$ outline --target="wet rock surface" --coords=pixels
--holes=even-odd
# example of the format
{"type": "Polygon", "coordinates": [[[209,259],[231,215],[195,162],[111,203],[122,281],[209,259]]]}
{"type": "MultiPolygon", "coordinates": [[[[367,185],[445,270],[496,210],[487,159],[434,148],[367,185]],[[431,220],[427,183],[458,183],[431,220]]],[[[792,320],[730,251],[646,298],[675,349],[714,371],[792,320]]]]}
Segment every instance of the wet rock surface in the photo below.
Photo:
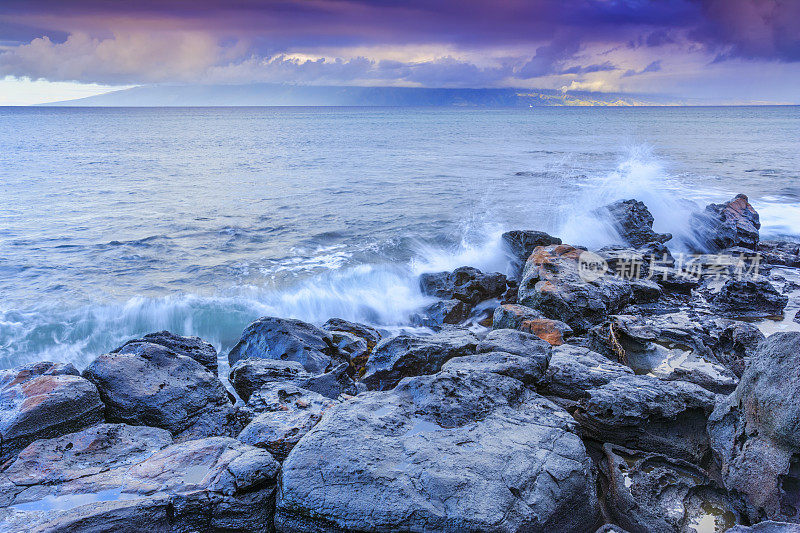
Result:
{"type": "Polygon", "coordinates": [[[101,422],[104,416],[104,406],[95,386],[78,375],[78,371],[70,364],[42,362],[27,365],[17,369],[0,371],[0,464],[12,458],[27,445],[38,439],[56,437],[101,422]]]}
{"type": "Polygon", "coordinates": [[[769,519],[779,521],[800,522],[800,439],[797,427],[800,416],[800,357],[800,333],[775,333],[762,343],[747,367],[736,390],[716,407],[709,421],[708,431],[716,460],[720,468],[724,484],[729,489],[745,496],[749,505],[750,518],[754,521],[769,519]]]}
{"type": "Polygon", "coordinates": [[[403,380],[393,391],[365,393],[336,407],[293,448],[283,465],[276,518],[278,531],[427,531],[595,531],[599,521],[599,509],[590,462],[569,415],[516,380],[493,373],[450,371],[403,380]]]}
{"type": "Polygon", "coordinates": [[[217,351],[212,345],[195,336],[182,336],[174,334],[168,331],[162,331],[154,333],[146,334],[140,339],[135,339],[127,342],[110,353],[126,353],[135,351],[135,345],[143,343],[149,343],[161,345],[171,350],[178,355],[184,355],[196,360],[212,373],[217,374],[218,363],[217,358],[217,351]]]}
{"type": "Polygon", "coordinates": [[[475,354],[478,342],[477,336],[467,330],[457,329],[449,329],[424,337],[402,335],[382,341],[375,349],[367,362],[366,371],[361,381],[372,389],[385,390],[393,387],[404,377],[432,374],[439,371],[444,363],[451,358],[475,354]]]}
{"type": "Polygon", "coordinates": [[[310,373],[324,373],[332,363],[332,357],[338,355],[329,332],[312,325],[298,320],[270,317],[263,317],[249,325],[244,331],[240,340],[229,352],[228,359],[232,367],[238,360],[252,357],[299,362],[310,373]]]}
{"type": "Polygon", "coordinates": [[[625,242],[634,246],[640,246],[651,242],[662,243],[669,241],[673,235],[656,233],[653,229],[654,218],[645,204],[633,199],[628,200],[621,200],[608,205],[600,210],[601,214],[609,220],[625,242]]]}
{"type": "Polygon", "coordinates": [[[501,238],[511,258],[511,263],[510,268],[513,273],[512,278],[516,280],[520,279],[526,262],[536,247],[541,246],[558,245],[562,244],[562,240],[558,237],[554,237],[544,232],[531,230],[515,230],[504,233],[501,238]]]}
{"type": "Polygon", "coordinates": [[[500,297],[506,289],[506,276],[500,273],[484,273],[473,267],[460,267],[451,272],[444,272],[429,274],[421,274],[420,279],[420,287],[423,294],[436,297],[445,300],[455,300],[463,302],[469,306],[473,306],[483,300],[500,297]]]}
{"type": "Polygon", "coordinates": [[[738,246],[752,250],[756,250],[759,239],[760,219],[757,212],[749,203],[747,196],[740,194],[730,201],[722,204],[711,204],[706,207],[704,212],[694,215],[691,226],[695,229],[697,239],[704,251],[712,252],[727,248],[738,246]]]}
{"type": "Polygon", "coordinates": [[[711,300],[712,309],[720,315],[738,317],[758,318],[781,315],[788,302],[788,297],[779,293],[777,289],[764,277],[760,277],[727,280],[720,290],[711,300]]]}
{"type": "Polygon", "coordinates": [[[602,442],[608,442],[644,451],[663,453],[672,457],[698,463],[706,459],[709,452],[709,444],[706,432],[706,422],[715,405],[716,395],[694,384],[678,381],[666,382],[654,377],[641,375],[633,376],[627,375],[586,391],[586,396],[580,399],[573,414],[585,435],[602,442]]]}
{"type": "Polygon", "coordinates": [[[632,288],[626,280],[606,274],[600,275],[587,282],[580,273],[580,257],[584,250],[566,245],[538,247],[527,261],[520,286],[518,299],[520,304],[536,309],[549,318],[559,320],[566,323],[577,332],[583,332],[609,315],[621,310],[632,298],[632,288]]]}
{"type": "Polygon", "coordinates": [[[547,370],[545,379],[540,390],[546,395],[576,401],[588,396],[588,391],[607,384],[623,376],[633,376],[634,372],[629,368],[611,360],[600,354],[583,347],[568,345],[553,348],[552,355],[547,370]]]}
{"type": "Polygon", "coordinates": [[[105,354],[94,360],[84,372],[84,376],[95,385],[106,408],[106,420],[137,425],[144,425],[163,428],[171,432],[174,437],[181,440],[220,435],[233,435],[237,430],[234,420],[234,408],[228,393],[218,378],[195,360],[186,356],[178,355],[161,345],[146,343],[131,345],[122,353],[105,354]]]}
{"type": "Polygon", "coordinates": [[[35,531],[270,531],[276,478],[280,467],[267,451],[244,444],[230,438],[212,437],[173,445],[168,432],[154,428],[134,427],[121,424],[105,424],[55,439],[36,441],[0,473],[0,483],[7,507],[0,511],[0,529],[35,531]]]}
{"type": "Polygon", "coordinates": [[[252,413],[253,419],[236,438],[242,442],[267,449],[277,461],[282,461],[301,438],[321,420],[324,412],[334,406],[336,402],[317,393],[290,384],[273,382],[266,385],[251,396],[246,407],[252,413]]]}

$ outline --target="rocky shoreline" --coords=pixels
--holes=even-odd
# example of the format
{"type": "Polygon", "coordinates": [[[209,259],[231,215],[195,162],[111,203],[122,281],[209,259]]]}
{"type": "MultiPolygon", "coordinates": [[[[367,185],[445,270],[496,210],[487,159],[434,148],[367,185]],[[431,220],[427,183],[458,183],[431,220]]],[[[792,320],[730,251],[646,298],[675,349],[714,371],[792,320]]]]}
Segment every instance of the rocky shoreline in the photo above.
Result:
{"type": "Polygon", "coordinates": [[[538,231],[510,231],[503,236],[510,258],[510,276],[467,268],[420,276],[420,288],[434,302],[413,318],[410,332],[392,335],[371,326],[334,318],[320,326],[278,317],[263,317],[252,323],[228,354],[230,391],[220,378],[216,349],[200,339],[161,332],[145,335],[96,358],[82,373],[69,364],[42,362],[0,372],[0,531],[196,531],[365,532],[369,531],[696,532],[723,531],[800,532],[800,364],[800,332],[762,333],[759,320],[789,320],[800,303],[800,244],[759,240],[759,216],[743,194],[724,204],[712,204],[691,219],[695,239],[680,245],[695,252],[688,259],[670,249],[671,235],[656,233],[648,206],[635,200],[616,201],[596,214],[616,230],[624,244],[591,251],[538,231]]]}

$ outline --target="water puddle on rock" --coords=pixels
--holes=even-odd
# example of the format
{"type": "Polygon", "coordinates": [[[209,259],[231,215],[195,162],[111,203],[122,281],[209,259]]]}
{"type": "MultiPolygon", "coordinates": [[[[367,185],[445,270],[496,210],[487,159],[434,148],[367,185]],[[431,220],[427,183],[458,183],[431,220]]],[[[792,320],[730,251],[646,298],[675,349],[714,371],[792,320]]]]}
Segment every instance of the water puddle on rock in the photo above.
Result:
{"type": "Polygon", "coordinates": [[[731,511],[723,508],[723,507],[711,502],[704,502],[701,506],[700,512],[692,518],[688,525],[688,530],[697,533],[713,533],[726,531],[736,525],[736,517],[731,511]]]}
{"type": "Polygon", "coordinates": [[[789,297],[789,300],[782,316],[772,317],[764,319],[750,320],[744,320],[754,324],[765,336],[769,336],[774,333],[781,332],[800,331],[800,324],[794,320],[795,317],[800,310],[800,269],[784,267],[785,268],[774,267],[771,271],[769,276],[771,281],[779,286],[781,292],[789,297]]]}
{"type": "Polygon", "coordinates": [[[13,505],[12,508],[19,511],[61,511],[92,503],[115,501],[131,500],[143,497],[137,494],[123,493],[121,488],[115,488],[93,493],[69,494],[58,496],[48,495],[40,500],[13,505]]]}
{"type": "Polygon", "coordinates": [[[444,428],[432,422],[416,417],[412,419],[412,427],[408,430],[404,436],[408,437],[419,434],[429,433],[441,430],[448,429],[450,428],[444,428]]]}

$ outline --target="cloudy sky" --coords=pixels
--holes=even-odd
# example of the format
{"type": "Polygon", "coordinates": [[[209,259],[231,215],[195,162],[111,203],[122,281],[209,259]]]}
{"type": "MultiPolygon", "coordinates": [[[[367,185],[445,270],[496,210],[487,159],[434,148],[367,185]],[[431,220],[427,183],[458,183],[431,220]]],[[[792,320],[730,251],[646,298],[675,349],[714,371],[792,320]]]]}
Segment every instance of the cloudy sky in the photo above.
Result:
{"type": "Polygon", "coordinates": [[[800,103],[800,0],[328,0],[140,0],[134,3],[105,0],[1,0],[0,5],[0,106],[68,99],[136,85],[157,84],[201,84],[270,82],[324,85],[379,85],[437,87],[512,87],[656,94],[721,103],[800,103]]]}

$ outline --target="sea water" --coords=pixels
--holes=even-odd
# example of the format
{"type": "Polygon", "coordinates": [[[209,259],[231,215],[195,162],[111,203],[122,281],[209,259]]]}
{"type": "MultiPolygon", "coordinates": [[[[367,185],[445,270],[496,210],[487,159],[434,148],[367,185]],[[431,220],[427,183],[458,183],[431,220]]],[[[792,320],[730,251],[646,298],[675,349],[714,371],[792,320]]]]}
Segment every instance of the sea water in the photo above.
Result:
{"type": "Polygon", "coordinates": [[[428,303],[416,284],[418,274],[469,265],[494,272],[508,268],[499,235],[510,229],[544,229],[572,244],[601,246],[619,239],[591,214],[594,208],[617,199],[636,198],[646,202],[655,217],[655,230],[675,233],[674,246],[689,232],[686,198],[701,206],[745,193],[762,216],[762,237],[800,238],[800,107],[733,107],[725,108],[535,108],[529,109],[381,108],[0,108],[0,368],[42,359],[73,362],[79,368],[132,337],[159,330],[204,337],[224,355],[250,321],[268,314],[320,323],[335,316],[392,329],[428,303]]]}

